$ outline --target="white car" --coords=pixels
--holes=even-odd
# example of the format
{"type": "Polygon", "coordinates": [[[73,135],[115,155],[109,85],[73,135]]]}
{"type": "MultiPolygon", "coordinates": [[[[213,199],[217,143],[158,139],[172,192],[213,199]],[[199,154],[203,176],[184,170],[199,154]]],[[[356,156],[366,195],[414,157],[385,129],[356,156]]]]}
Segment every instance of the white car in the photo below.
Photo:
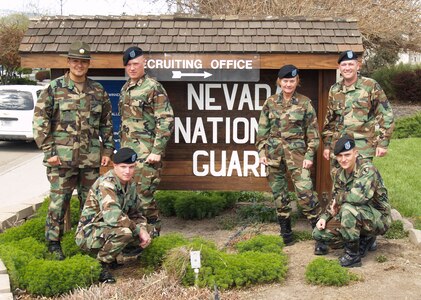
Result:
{"type": "Polygon", "coordinates": [[[28,85],[0,85],[0,140],[17,140],[32,141],[33,139],[32,123],[33,119],[34,108],[41,90],[45,88],[44,86],[28,85]]]}

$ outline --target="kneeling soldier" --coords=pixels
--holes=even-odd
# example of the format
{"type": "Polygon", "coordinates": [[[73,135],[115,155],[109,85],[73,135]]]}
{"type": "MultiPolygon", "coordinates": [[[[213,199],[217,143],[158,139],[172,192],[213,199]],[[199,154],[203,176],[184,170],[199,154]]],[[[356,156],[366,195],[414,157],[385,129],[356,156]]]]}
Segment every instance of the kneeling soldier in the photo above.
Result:
{"type": "Polygon", "coordinates": [[[109,270],[111,266],[116,264],[116,257],[127,245],[135,243],[141,248],[147,247],[151,243],[151,238],[146,228],[147,224],[146,218],[142,215],[141,210],[138,206],[138,201],[136,189],[136,185],[132,180],[135,170],[137,155],[135,151],[130,148],[122,148],[113,156],[114,168],[102,176],[98,178],[89,191],[88,196],[82,211],[76,234],[76,244],[84,250],[90,252],[97,253],[97,259],[101,262],[102,270],[99,281],[109,283],[114,283],[115,279],[109,270]]]}
{"type": "MultiPolygon", "coordinates": [[[[334,153],[341,167],[334,177],[332,200],[328,206],[328,212],[322,215],[313,232],[314,239],[329,244],[344,243],[345,254],[339,258],[340,264],[345,267],[354,267],[361,266],[361,257],[365,256],[368,250],[372,250],[377,236],[385,233],[391,224],[390,204],[388,202],[387,190],[380,174],[370,161],[362,161],[355,147],[355,139],[345,134],[337,142],[334,148],[334,153]]],[[[327,247],[325,252],[320,254],[327,254],[327,247]]]]}

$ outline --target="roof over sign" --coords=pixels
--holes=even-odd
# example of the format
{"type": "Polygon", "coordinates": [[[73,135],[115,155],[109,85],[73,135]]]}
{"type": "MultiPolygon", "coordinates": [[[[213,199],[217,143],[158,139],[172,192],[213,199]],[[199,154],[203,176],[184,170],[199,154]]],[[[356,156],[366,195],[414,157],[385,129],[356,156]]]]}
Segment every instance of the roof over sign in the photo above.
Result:
{"type": "Polygon", "coordinates": [[[70,43],[75,40],[80,39],[90,44],[92,54],[122,54],[125,49],[132,45],[138,45],[147,53],[205,53],[258,54],[281,53],[290,54],[294,53],[309,54],[337,54],[342,51],[349,49],[359,52],[363,51],[361,34],[358,29],[356,20],[266,17],[210,16],[160,15],[162,16],[68,16],[46,17],[32,21],[22,40],[19,50],[22,55],[41,54],[53,54],[67,53],[70,43]]]}

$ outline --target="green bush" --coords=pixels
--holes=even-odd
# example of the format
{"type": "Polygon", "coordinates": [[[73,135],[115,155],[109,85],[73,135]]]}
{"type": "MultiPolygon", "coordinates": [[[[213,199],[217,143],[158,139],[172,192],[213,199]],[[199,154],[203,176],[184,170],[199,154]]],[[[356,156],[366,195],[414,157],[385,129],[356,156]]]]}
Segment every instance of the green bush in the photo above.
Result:
{"type": "Polygon", "coordinates": [[[315,259],[307,265],[305,275],[307,282],[317,285],[332,286],[341,286],[348,285],[350,281],[355,281],[359,280],[358,276],[352,273],[347,269],[340,266],[339,262],[335,260],[330,260],[321,257],[315,259]]]}
{"type": "Polygon", "coordinates": [[[222,192],[214,192],[218,195],[225,199],[224,209],[226,209],[233,208],[238,201],[238,200],[241,195],[241,193],[240,192],[224,191],[222,192]]]}
{"type": "Polygon", "coordinates": [[[155,193],[155,197],[159,210],[162,215],[167,217],[174,216],[175,214],[174,204],[179,195],[180,194],[173,191],[159,191],[155,193]]]}
{"type": "Polygon", "coordinates": [[[421,68],[417,70],[405,71],[396,74],[392,79],[392,84],[395,91],[395,95],[398,95],[399,100],[406,102],[417,103],[421,103],[421,68]]]}
{"type": "Polygon", "coordinates": [[[27,221],[21,225],[17,227],[12,227],[7,229],[2,233],[0,235],[0,244],[9,242],[16,241],[29,237],[31,237],[40,242],[45,242],[45,218],[37,217],[38,218],[31,219],[27,221]]]}
{"type": "Polygon", "coordinates": [[[261,202],[266,200],[265,194],[261,192],[249,191],[241,191],[243,192],[239,192],[238,202],[261,202]]]}
{"type": "MultiPolygon", "coordinates": [[[[98,262],[88,256],[80,256],[80,250],[74,242],[75,230],[65,233],[62,240],[62,246],[64,253],[68,258],[63,261],[58,261],[48,260],[53,258],[47,251],[44,234],[45,228],[45,219],[48,211],[49,201],[50,200],[46,199],[36,213],[33,219],[29,220],[17,227],[9,228],[0,234],[0,258],[4,263],[8,270],[12,285],[15,288],[25,289],[30,293],[47,296],[57,295],[71,290],[77,287],[87,286],[97,280],[100,272],[100,267],[98,262]]],[[[77,224],[79,217],[79,202],[76,198],[72,198],[71,203],[71,221],[73,225],[77,224]]]]}
{"type": "Polygon", "coordinates": [[[238,192],[225,192],[203,191],[158,191],[155,195],[158,206],[162,215],[169,217],[175,215],[180,218],[187,219],[200,219],[213,217],[219,214],[222,210],[233,207],[238,200],[239,194],[238,192]]]}
{"type": "Polygon", "coordinates": [[[170,234],[156,239],[152,242],[151,246],[145,249],[141,257],[142,264],[148,268],[152,267],[157,268],[162,264],[172,276],[176,276],[179,281],[186,285],[192,285],[196,284],[202,287],[208,287],[213,288],[215,284],[222,289],[245,286],[256,283],[262,283],[277,282],[281,281],[285,278],[287,270],[287,258],[283,252],[283,243],[278,236],[272,236],[260,235],[236,245],[237,253],[228,253],[217,249],[215,244],[209,241],[199,238],[188,240],[177,234],[170,234]],[[197,282],[195,279],[195,275],[194,271],[190,266],[188,250],[201,250],[201,266],[197,282]]]}
{"type": "Polygon", "coordinates": [[[151,245],[144,249],[140,258],[142,265],[149,267],[156,268],[161,266],[163,260],[168,251],[172,249],[182,245],[186,245],[188,242],[182,235],[178,234],[170,234],[158,237],[153,239],[151,245]]]}
{"type": "Polygon", "coordinates": [[[215,194],[209,195],[209,196],[197,193],[198,194],[191,194],[187,195],[184,197],[177,199],[174,205],[177,217],[184,219],[195,219],[200,220],[206,218],[211,218],[219,214],[225,207],[226,203],[224,198],[219,195],[215,194]]]}
{"type": "Polygon", "coordinates": [[[400,239],[408,236],[408,232],[405,231],[403,225],[402,221],[398,220],[394,221],[393,221],[390,227],[386,233],[384,235],[385,238],[390,239],[400,239]]]}
{"type": "Polygon", "coordinates": [[[76,255],[63,261],[35,259],[29,262],[28,266],[26,268],[24,278],[24,285],[31,294],[47,296],[55,296],[72,290],[78,287],[86,287],[97,281],[101,270],[99,262],[95,259],[88,256],[76,255]]]}
{"type": "Polygon", "coordinates": [[[393,79],[401,72],[411,71],[415,68],[411,65],[407,64],[402,64],[395,65],[388,67],[386,67],[379,69],[372,74],[372,78],[378,82],[385,92],[389,100],[399,100],[403,101],[406,99],[400,99],[399,94],[400,91],[396,89],[393,83],[393,79]]]}
{"type": "Polygon", "coordinates": [[[74,229],[70,231],[65,233],[62,238],[61,242],[62,250],[65,256],[68,257],[74,256],[78,254],[82,254],[83,252],[75,242],[75,233],[76,229],[74,229]]]}
{"type": "Polygon", "coordinates": [[[259,235],[249,240],[240,242],[235,245],[235,247],[239,253],[250,251],[255,251],[267,253],[277,253],[281,254],[284,246],[283,241],[278,236],[268,235],[259,235]]]}
{"type": "MultiPolygon", "coordinates": [[[[49,202],[49,198],[46,199],[37,211],[34,218],[28,220],[20,226],[8,228],[4,232],[0,234],[0,243],[4,243],[23,239],[27,237],[31,237],[35,238],[38,242],[45,242],[45,221],[48,210],[49,202]]],[[[72,226],[76,226],[78,222],[79,218],[79,201],[75,198],[71,198],[71,220],[72,226]]]]}
{"type": "Polygon", "coordinates": [[[0,249],[0,258],[8,269],[8,273],[11,281],[12,286],[17,287],[25,288],[24,283],[22,278],[26,267],[31,260],[35,258],[42,258],[47,250],[45,245],[37,241],[33,237],[29,237],[23,239],[19,241],[12,241],[1,244],[0,249]]]}
{"type": "Polygon", "coordinates": [[[264,204],[258,203],[257,204],[247,205],[242,206],[237,209],[237,212],[240,218],[249,222],[253,222],[266,223],[273,222],[277,220],[277,215],[275,209],[264,204]]]}
{"type": "MultiPolygon", "coordinates": [[[[201,250],[202,264],[197,282],[198,286],[212,288],[215,284],[218,288],[225,289],[236,287],[248,286],[252,284],[276,282],[280,282],[285,278],[287,270],[287,259],[282,250],[282,243],[278,236],[265,236],[261,235],[244,242],[238,246],[239,250],[239,254],[222,252],[208,245],[193,245],[192,250],[201,250]]],[[[188,267],[182,282],[187,285],[193,285],[195,282],[194,271],[188,267]]]]}
{"type": "Polygon", "coordinates": [[[397,119],[395,123],[395,127],[392,137],[398,139],[414,137],[421,137],[421,112],[419,112],[415,114],[415,115],[398,119],[397,119]]]}

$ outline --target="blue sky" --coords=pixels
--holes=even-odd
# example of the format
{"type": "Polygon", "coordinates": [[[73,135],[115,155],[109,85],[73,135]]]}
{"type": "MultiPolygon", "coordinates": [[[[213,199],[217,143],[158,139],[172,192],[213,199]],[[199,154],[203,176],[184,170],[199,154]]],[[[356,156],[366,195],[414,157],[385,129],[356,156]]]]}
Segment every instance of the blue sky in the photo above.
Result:
{"type": "Polygon", "coordinates": [[[120,14],[135,15],[162,14],[168,11],[167,5],[164,0],[152,1],[154,0],[0,0],[0,14],[2,15],[15,12],[30,13],[36,13],[44,15],[60,15],[62,8],[63,15],[122,15],[120,14]]]}

